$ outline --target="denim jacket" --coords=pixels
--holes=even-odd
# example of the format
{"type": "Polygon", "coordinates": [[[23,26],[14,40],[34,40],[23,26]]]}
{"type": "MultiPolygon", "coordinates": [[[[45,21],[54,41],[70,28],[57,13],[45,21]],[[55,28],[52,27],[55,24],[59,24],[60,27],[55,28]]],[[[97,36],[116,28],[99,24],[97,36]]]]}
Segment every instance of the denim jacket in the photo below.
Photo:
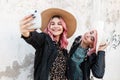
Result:
{"type": "MultiPolygon", "coordinates": [[[[92,55],[88,56],[86,56],[84,60],[79,67],[82,69],[83,75],[83,80],[90,80],[90,71],[92,71],[93,76],[97,78],[103,78],[105,70],[105,52],[103,51],[98,51],[98,53],[97,54],[93,53],[92,55]]],[[[80,40],[81,36],[78,36],[74,41],[70,50],[69,54],[70,54],[68,59],[67,68],[67,75],[69,80],[73,80],[72,79],[71,77],[72,73],[69,67],[71,64],[69,62],[69,58],[71,58],[71,57],[76,50],[80,43],[80,40]]]]}

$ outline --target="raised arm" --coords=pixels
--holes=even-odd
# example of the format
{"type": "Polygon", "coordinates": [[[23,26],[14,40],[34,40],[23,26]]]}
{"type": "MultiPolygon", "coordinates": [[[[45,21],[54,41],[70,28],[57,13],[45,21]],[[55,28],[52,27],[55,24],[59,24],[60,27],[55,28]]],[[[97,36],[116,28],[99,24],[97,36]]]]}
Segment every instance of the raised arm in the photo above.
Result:
{"type": "Polygon", "coordinates": [[[92,66],[92,71],[93,75],[97,78],[103,78],[105,70],[105,51],[104,50],[107,46],[107,44],[105,43],[101,43],[98,49],[98,52],[96,57],[95,62],[92,66]]]}
{"type": "Polygon", "coordinates": [[[35,18],[34,15],[30,14],[32,15],[29,15],[23,18],[20,22],[20,30],[22,38],[28,43],[32,45],[35,49],[40,48],[43,43],[44,43],[45,35],[44,33],[40,33],[36,32],[34,28],[29,28],[33,25],[35,24],[31,22],[33,21],[32,20],[35,18]]]}
{"type": "Polygon", "coordinates": [[[97,78],[102,78],[104,76],[105,68],[105,52],[103,51],[98,51],[98,52],[97,56],[95,60],[96,60],[94,64],[92,64],[92,74],[97,78]]]}

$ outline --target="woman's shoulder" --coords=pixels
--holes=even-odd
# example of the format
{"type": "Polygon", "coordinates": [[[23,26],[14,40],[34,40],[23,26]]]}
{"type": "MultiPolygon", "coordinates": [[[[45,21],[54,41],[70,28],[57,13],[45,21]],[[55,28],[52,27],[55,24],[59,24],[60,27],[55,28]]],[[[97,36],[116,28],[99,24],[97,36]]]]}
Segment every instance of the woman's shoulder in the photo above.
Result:
{"type": "Polygon", "coordinates": [[[33,33],[36,35],[42,36],[45,37],[49,37],[49,35],[47,33],[43,32],[34,31],[33,33]]]}
{"type": "Polygon", "coordinates": [[[79,39],[83,36],[81,35],[80,35],[75,38],[75,39],[79,39]]]}
{"type": "Polygon", "coordinates": [[[81,39],[81,35],[77,36],[74,40],[75,43],[79,43],[80,39],[81,39]]]}

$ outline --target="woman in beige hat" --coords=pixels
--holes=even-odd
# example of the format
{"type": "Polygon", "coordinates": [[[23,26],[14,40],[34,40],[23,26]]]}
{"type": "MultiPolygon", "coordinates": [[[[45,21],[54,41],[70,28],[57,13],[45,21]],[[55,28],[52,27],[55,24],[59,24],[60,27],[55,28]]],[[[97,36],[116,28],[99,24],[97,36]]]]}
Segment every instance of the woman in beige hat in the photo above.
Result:
{"type": "Polygon", "coordinates": [[[68,64],[67,69],[69,80],[90,80],[90,70],[92,70],[92,74],[97,78],[102,78],[104,74],[105,66],[105,52],[104,50],[107,46],[107,44],[103,42],[104,43],[101,43],[98,49],[98,52],[97,50],[96,52],[96,47],[98,40],[98,31],[94,29],[95,30],[91,30],[87,32],[83,35],[82,36],[78,36],[73,43],[73,44],[70,50],[69,55],[70,53],[70,58],[68,60],[68,64]],[[95,53],[97,52],[97,54],[95,53]]]}
{"type": "Polygon", "coordinates": [[[34,15],[30,15],[22,19],[20,23],[20,29],[22,37],[26,42],[32,45],[35,49],[36,50],[35,55],[34,72],[34,80],[67,80],[66,73],[66,61],[68,56],[67,49],[66,50],[68,43],[67,38],[71,37],[73,34],[76,28],[76,20],[73,15],[66,11],[61,9],[55,8],[51,8],[46,10],[41,13],[42,21],[41,29],[42,31],[43,32],[39,33],[33,28],[34,29],[28,27],[30,27],[34,24],[30,22],[35,18],[34,15]]]}

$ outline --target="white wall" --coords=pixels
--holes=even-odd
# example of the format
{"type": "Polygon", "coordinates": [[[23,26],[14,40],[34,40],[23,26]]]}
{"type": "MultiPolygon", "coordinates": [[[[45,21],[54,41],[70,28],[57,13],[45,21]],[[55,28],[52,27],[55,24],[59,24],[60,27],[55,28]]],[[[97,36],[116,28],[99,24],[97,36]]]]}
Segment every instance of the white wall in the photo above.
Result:
{"type": "Polygon", "coordinates": [[[19,21],[30,11],[36,9],[38,9],[40,13],[41,12],[46,9],[52,7],[56,7],[64,9],[74,14],[77,20],[77,29],[75,33],[69,40],[69,44],[68,49],[70,48],[71,44],[72,41],[73,43],[74,38],[80,34],[82,34],[86,31],[94,27],[100,30],[105,31],[107,36],[112,38],[111,39],[112,43],[108,46],[108,48],[106,52],[106,68],[104,78],[104,80],[120,80],[119,71],[120,71],[119,67],[120,67],[119,59],[120,61],[120,53],[119,55],[120,49],[119,51],[120,45],[120,19],[120,0],[0,0],[0,80],[32,80],[33,76],[33,68],[34,54],[35,50],[22,39],[20,37],[19,25],[19,21]]]}

